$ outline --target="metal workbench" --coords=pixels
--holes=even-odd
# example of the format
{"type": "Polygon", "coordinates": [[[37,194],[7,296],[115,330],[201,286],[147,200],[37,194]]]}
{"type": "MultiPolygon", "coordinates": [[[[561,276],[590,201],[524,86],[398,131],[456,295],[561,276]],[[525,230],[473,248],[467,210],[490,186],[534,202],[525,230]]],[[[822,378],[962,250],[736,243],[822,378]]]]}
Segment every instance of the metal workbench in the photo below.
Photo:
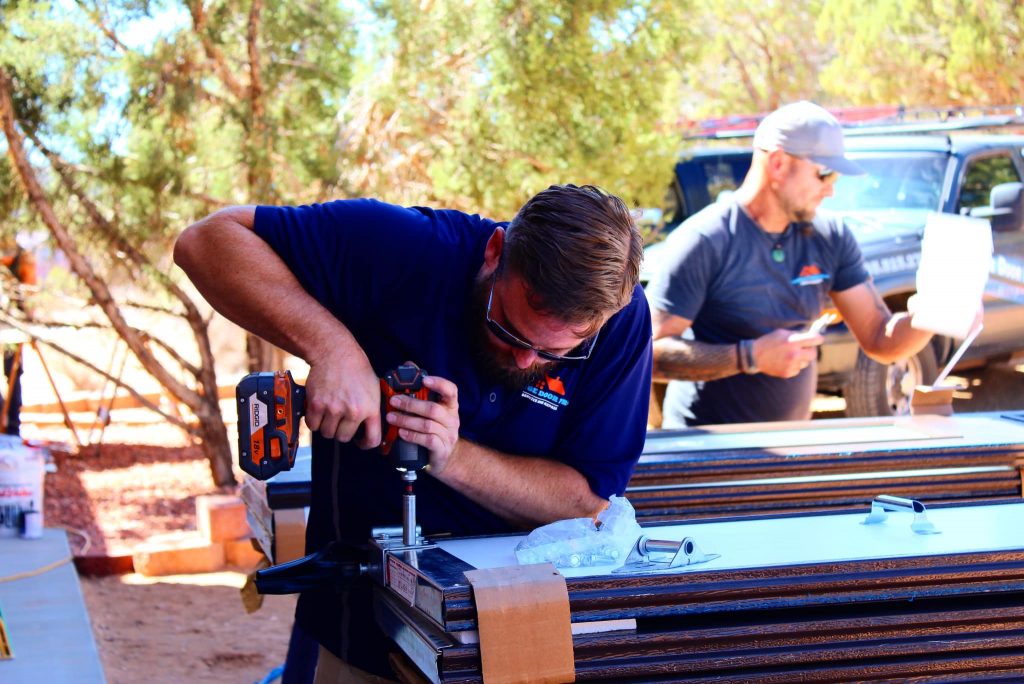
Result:
{"type": "MultiPolygon", "coordinates": [[[[690,536],[705,553],[721,555],[708,562],[667,571],[616,575],[616,566],[564,569],[571,613],[577,681],[701,681],[732,682],[848,681],[882,677],[920,681],[950,681],[983,673],[990,679],[1024,679],[1024,503],[962,504],[928,510],[927,516],[941,533],[922,536],[911,531],[911,514],[893,513],[883,523],[864,525],[868,506],[857,512],[702,521],[644,527],[650,537],[678,541],[690,536]]],[[[480,657],[473,593],[463,574],[467,569],[513,566],[516,535],[440,541],[431,549],[398,553],[388,559],[388,586],[377,591],[378,621],[431,682],[481,682],[480,657]]]]}

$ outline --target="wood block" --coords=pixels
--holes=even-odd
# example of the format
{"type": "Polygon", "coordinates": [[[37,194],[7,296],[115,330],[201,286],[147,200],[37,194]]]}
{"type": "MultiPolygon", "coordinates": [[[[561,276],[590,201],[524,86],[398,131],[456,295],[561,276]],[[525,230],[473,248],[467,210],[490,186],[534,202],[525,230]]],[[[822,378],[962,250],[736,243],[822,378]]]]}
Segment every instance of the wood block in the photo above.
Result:
{"type": "Polygon", "coordinates": [[[154,536],[135,547],[133,554],[133,563],[136,572],[146,576],[156,576],[176,574],[190,574],[219,571],[225,564],[225,555],[224,544],[217,542],[211,542],[203,536],[193,531],[182,531],[154,536]]]}
{"type": "Polygon", "coordinates": [[[954,392],[959,387],[951,386],[917,385],[914,390],[910,407],[912,415],[934,415],[949,416],[953,415],[952,401],[954,392]]]}
{"type": "Polygon", "coordinates": [[[228,495],[202,495],[196,497],[196,509],[197,529],[208,540],[214,542],[221,542],[247,538],[251,536],[251,531],[246,518],[246,511],[244,503],[240,497],[228,495]]]}
{"type": "Polygon", "coordinates": [[[259,562],[265,558],[264,554],[253,547],[252,540],[248,539],[234,540],[223,542],[226,561],[228,565],[248,570],[254,568],[259,562]]]}

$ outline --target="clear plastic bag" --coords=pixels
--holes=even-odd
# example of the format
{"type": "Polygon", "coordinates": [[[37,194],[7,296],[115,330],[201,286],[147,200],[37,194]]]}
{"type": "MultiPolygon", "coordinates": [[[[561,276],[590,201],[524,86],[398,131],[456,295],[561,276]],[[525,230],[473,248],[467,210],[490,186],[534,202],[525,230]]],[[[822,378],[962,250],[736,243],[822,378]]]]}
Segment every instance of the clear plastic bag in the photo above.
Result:
{"type": "Polygon", "coordinates": [[[641,534],[641,529],[635,519],[635,512],[631,504],[624,498],[613,495],[607,508],[598,515],[599,527],[592,518],[580,518],[557,521],[534,530],[514,549],[519,564],[550,562],[559,568],[588,567],[603,565],[619,565],[623,562],[641,534]]]}

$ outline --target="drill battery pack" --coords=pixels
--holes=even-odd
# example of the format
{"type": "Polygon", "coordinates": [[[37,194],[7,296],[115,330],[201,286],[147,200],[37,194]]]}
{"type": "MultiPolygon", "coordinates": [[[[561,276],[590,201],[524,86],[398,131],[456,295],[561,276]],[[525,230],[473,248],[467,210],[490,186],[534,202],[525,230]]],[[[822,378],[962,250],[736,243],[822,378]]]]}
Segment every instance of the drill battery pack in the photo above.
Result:
{"type": "Polygon", "coordinates": [[[278,473],[292,468],[298,445],[300,423],[305,411],[305,388],[294,381],[290,371],[252,373],[244,377],[236,387],[236,403],[238,411],[238,451],[239,465],[244,472],[260,480],[266,480],[278,473]]]}

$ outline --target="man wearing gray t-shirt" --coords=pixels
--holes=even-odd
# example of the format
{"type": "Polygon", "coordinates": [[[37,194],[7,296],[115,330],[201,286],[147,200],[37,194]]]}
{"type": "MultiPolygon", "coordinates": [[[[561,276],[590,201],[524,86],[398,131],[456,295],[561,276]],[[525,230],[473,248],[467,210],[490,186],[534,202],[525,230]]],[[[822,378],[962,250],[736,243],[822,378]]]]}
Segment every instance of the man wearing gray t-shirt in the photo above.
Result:
{"type": "Polygon", "coordinates": [[[679,226],[667,239],[665,265],[646,290],[654,316],[654,379],[692,381],[670,383],[665,401],[663,427],[725,423],[808,419],[817,381],[816,358],[823,335],[807,328],[832,302],[867,355],[884,364],[914,355],[928,343],[932,334],[912,327],[909,313],[891,313],[873,285],[854,237],[840,221],[815,216],[820,203],[831,194],[838,174],[864,173],[855,163],[846,158],[842,129],[834,117],[817,105],[805,101],[783,106],[762,120],[754,135],[752,165],[743,183],[729,200],[711,205],[679,226]]]}

